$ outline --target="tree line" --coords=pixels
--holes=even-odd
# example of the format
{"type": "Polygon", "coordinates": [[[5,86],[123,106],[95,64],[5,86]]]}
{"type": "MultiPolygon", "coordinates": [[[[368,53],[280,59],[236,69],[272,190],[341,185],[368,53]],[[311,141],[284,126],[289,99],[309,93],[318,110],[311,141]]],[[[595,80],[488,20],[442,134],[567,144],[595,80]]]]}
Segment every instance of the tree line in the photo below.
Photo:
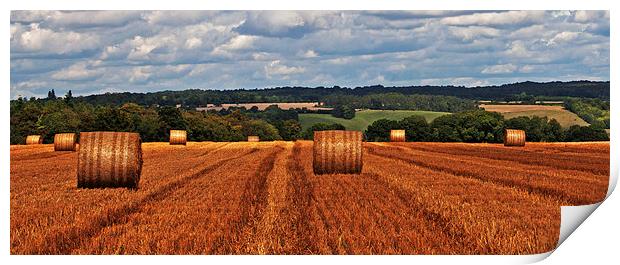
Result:
{"type": "Polygon", "coordinates": [[[168,141],[170,129],[187,130],[189,141],[245,141],[249,135],[257,135],[263,140],[294,140],[302,137],[302,129],[295,111],[285,111],[273,106],[260,113],[243,110],[236,110],[225,113],[185,110],[168,106],[157,107],[153,106],[146,107],[133,103],[127,103],[120,106],[109,105],[97,106],[80,101],[65,98],[52,100],[15,100],[10,103],[10,144],[24,144],[26,135],[37,134],[44,136],[44,143],[52,143],[55,133],[90,131],[108,131],[139,132],[144,142],[157,141],[168,141]]]}
{"type": "Polygon", "coordinates": [[[229,90],[191,89],[180,91],[166,91],[143,93],[109,93],[76,97],[76,99],[95,105],[105,105],[110,104],[118,106],[131,102],[145,106],[157,105],[162,106],[173,106],[180,104],[190,109],[208,104],[270,102],[313,102],[322,101],[331,95],[344,95],[363,96],[376,94],[397,93],[405,95],[428,95],[451,96],[467,99],[478,100],[503,100],[521,95],[538,98],[574,97],[581,98],[596,98],[608,101],[610,96],[610,82],[572,81],[570,82],[548,82],[544,83],[530,82],[523,82],[498,86],[465,87],[461,86],[413,86],[385,87],[381,85],[367,86],[351,88],[335,86],[331,87],[281,87],[261,89],[237,89],[229,90]]]}
{"type": "Polygon", "coordinates": [[[610,129],[610,102],[597,99],[570,99],[566,100],[564,104],[566,109],[576,114],[585,121],[596,127],[605,128],[610,129]]]}
{"type": "Polygon", "coordinates": [[[339,108],[342,113],[346,114],[346,108],[351,109],[366,109],[389,110],[419,110],[443,112],[458,112],[477,109],[476,102],[472,100],[459,98],[451,96],[421,95],[407,95],[400,93],[391,92],[392,93],[361,95],[333,94],[324,97],[323,102],[328,106],[335,106],[334,111],[339,108]]]}
{"type": "MultiPolygon", "coordinates": [[[[45,143],[52,143],[55,133],[90,131],[123,131],[140,133],[143,141],[168,141],[170,129],[187,130],[189,141],[245,141],[249,135],[257,135],[263,140],[283,140],[312,139],[314,130],[345,130],[341,124],[316,124],[303,131],[299,122],[297,110],[283,110],[274,105],[262,111],[242,108],[205,112],[190,110],[167,106],[143,106],[133,103],[127,103],[120,106],[110,105],[97,106],[69,97],[44,100],[13,100],[10,105],[10,144],[23,144],[26,136],[32,134],[42,134],[45,143]]],[[[594,126],[562,128],[555,119],[521,117],[505,120],[500,114],[481,110],[474,110],[445,115],[437,118],[430,123],[420,116],[412,116],[399,121],[379,120],[370,125],[365,132],[365,138],[369,141],[388,141],[390,129],[406,129],[408,141],[471,142],[502,142],[503,128],[525,129],[527,134],[528,141],[579,141],[608,140],[608,134],[602,129],[594,126]]]]}
{"type": "Polygon", "coordinates": [[[373,122],[364,133],[366,141],[389,141],[390,129],[405,129],[407,141],[446,142],[467,142],[478,143],[482,142],[495,143],[502,143],[504,129],[520,129],[526,131],[526,140],[531,142],[588,141],[608,141],[609,137],[605,130],[591,126],[580,126],[576,125],[563,129],[557,120],[544,117],[517,117],[505,120],[501,114],[482,110],[462,112],[441,116],[428,123],[423,116],[411,116],[399,121],[383,119],[373,122]]]}

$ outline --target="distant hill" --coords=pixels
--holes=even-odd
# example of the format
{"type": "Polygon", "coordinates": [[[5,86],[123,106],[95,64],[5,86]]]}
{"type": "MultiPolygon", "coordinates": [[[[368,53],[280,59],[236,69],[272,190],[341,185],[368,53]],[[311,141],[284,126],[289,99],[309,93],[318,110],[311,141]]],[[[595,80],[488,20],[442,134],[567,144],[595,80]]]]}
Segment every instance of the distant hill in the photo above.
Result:
{"type": "Polygon", "coordinates": [[[610,82],[579,81],[563,82],[551,82],[541,83],[525,82],[495,86],[470,87],[458,86],[413,86],[399,87],[369,86],[352,88],[338,87],[283,87],[259,89],[211,90],[193,89],[178,91],[166,91],[143,93],[110,93],[77,97],[78,100],[82,100],[94,104],[109,104],[118,105],[129,102],[145,105],[164,105],[173,106],[177,104],[192,108],[211,104],[234,103],[285,102],[314,102],[321,101],[325,97],[332,94],[364,96],[363,95],[394,92],[408,95],[412,94],[453,96],[466,99],[485,100],[524,100],[524,97],[534,97],[550,99],[566,97],[595,98],[609,101],[610,93],[610,82]]]}
{"type": "Polygon", "coordinates": [[[363,110],[356,112],[355,118],[348,120],[334,117],[329,114],[299,114],[299,120],[304,130],[317,123],[337,123],[343,125],[348,130],[355,130],[364,131],[371,124],[375,121],[380,119],[401,120],[407,117],[415,115],[424,116],[428,123],[438,117],[449,113],[442,112],[420,111],[398,110],[363,110]]]}
{"type": "Polygon", "coordinates": [[[589,124],[574,113],[567,110],[562,106],[538,105],[491,105],[483,104],[479,106],[488,111],[499,112],[507,119],[522,116],[526,116],[531,117],[535,116],[542,117],[546,117],[549,119],[556,119],[562,127],[567,128],[574,125],[584,126],[588,126],[589,124]]]}

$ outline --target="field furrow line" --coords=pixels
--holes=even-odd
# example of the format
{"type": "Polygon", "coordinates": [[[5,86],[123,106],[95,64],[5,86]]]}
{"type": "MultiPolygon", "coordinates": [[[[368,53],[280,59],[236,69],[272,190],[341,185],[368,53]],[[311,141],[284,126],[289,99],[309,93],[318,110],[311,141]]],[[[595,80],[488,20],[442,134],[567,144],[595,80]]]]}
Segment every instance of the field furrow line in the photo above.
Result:
{"type": "Polygon", "coordinates": [[[30,163],[32,162],[41,163],[43,159],[43,161],[50,159],[57,159],[61,158],[75,154],[75,152],[69,151],[65,151],[59,152],[51,151],[53,152],[42,153],[44,154],[39,153],[20,156],[16,158],[15,157],[11,157],[11,163],[30,163]]]}
{"type": "Polygon", "coordinates": [[[258,232],[261,219],[265,211],[269,194],[268,191],[268,176],[272,171],[275,165],[276,157],[284,151],[284,148],[277,146],[265,159],[261,160],[258,170],[246,181],[240,200],[241,201],[239,218],[230,223],[227,227],[227,231],[221,236],[222,238],[216,241],[223,242],[229,243],[216,246],[209,251],[212,253],[226,253],[230,254],[239,253],[247,253],[251,250],[249,247],[249,242],[243,242],[246,240],[251,240],[258,232]]]}
{"type": "Polygon", "coordinates": [[[289,194],[287,187],[291,179],[291,175],[287,168],[287,164],[292,155],[292,143],[285,143],[285,148],[286,152],[280,152],[275,158],[273,167],[267,177],[267,204],[261,218],[256,226],[256,231],[252,237],[247,237],[246,247],[247,253],[267,254],[274,253],[279,253],[281,248],[278,243],[286,240],[286,237],[280,237],[283,228],[282,223],[287,221],[281,220],[287,216],[283,212],[286,205],[286,199],[289,194]]]}
{"type": "MultiPolygon", "coordinates": [[[[535,195],[515,191],[514,189],[498,186],[475,179],[455,177],[451,174],[435,171],[402,161],[370,154],[365,161],[365,173],[374,174],[394,189],[402,189],[406,191],[429,213],[428,218],[436,221],[449,231],[448,234],[461,235],[461,240],[468,246],[467,251],[480,254],[489,253],[501,254],[540,253],[548,251],[556,245],[559,231],[559,206],[535,195]]],[[[464,249],[455,249],[454,251],[463,253],[464,249]]]]}
{"type": "MultiPolygon", "coordinates": [[[[454,167],[438,165],[438,163],[431,163],[423,161],[419,159],[410,158],[383,152],[379,152],[370,147],[367,149],[370,154],[386,158],[399,160],[432,170],[448,173],[454,176],[466,178],[475,179],[497,185],[510,188],[526,193],[534,193],[553,201],[560,205],[582,205],[594,203],[601,200],[597,198],[605,195],[607,185],[599,185],[601,188],[597,190],[590,188],[594,193],[602,195],[595,198],[585,198],[573,197],[566,193],[571,191],[560,187],[558,188],[546,187],[533,184],[531,178],[536,178],[540,176],[530,176],[524,180],[524,176],[510,177],[504,177],[500,175],[502,171],[492,170],[481,172],[476,172],[458,169],[454,167]]],[[[585,196],[590,194],[578,193],[585,196]]],[[[453,166],[458,162],[454,161],[453,166]]]]}
{"type": "Polygon", "coordinates": [[[324,241],[326,230],[324,221],[316,207],[316,199],[314,196],[314,188],[308,177],[312,173],[307,171],[303,164],[307,162],[302,157],[302,149],[301,142],[296,142],[293,148],[293,153],[287,162],[287,168],[291,175],[291,180],[288,187],[289,191],[287,198],[287,203],[284,211],[288,216],[290,223],[286,223],[286,228],[282,230],[284,237],[294,242],[281,242],[282,252],[278,253],[289,254],[312,254],[329,253],[329,247],[324,241]]]}
{"type": "Polygon", "coordinates": [[[401,144],[397,145],[410,149],[421,151],[444,154],[452,156],[480,157],[499,161],[509,161],[516,164],[544,166],[551,170],[557,169],[577,170],[604,176],[609,176],[609,159],[601,161],[593,159],[560,158],[554,154],[547,154],[545,157],[540,154],[532,154],[525,151],[515,150],[506,148],[506,150],[499,150],[488,147],[472,147],[467,150],[455,147],[449,149],[445,148],[431,148],[419,145],[401,144]]]}
{"type": "Polygon", "coordinates": [[[115,206],[108,209],[104,209],[102,213],[96,216],[91,220],[89,225],[75,226],[68,230],[47,236],[44,241],[45,243],[43,247],[37,249],[36,254],[69,254],[73,250],[79,248],[81,244],[88,241],[90,238],[95,236],[106,227],[125,223],[130,220],[126,217],[133,213],[138,212],[148,204],[156,202],[165,198],[170,193],[182,186],[186,185],[193,180],[202,176],[218,168],[224,163],[232,162],[257,151],[257,149],[253,149],[248,153],[242,154],[237,157],[233,157],[221,160],[217,163],[206,167],[194,172],[187,176],[166,184],[159,188],[147,194],[138,200],[128,202],[119,206],[115,206]]]}

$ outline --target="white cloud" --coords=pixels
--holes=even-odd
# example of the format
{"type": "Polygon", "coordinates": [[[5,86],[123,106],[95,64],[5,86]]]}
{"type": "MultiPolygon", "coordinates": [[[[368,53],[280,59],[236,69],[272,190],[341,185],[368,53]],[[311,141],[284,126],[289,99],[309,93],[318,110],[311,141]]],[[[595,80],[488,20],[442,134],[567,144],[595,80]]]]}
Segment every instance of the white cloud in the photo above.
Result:
{"type": "Polygon", "coordinates": [[[77,53],[98,47],[100,41],[99,36],[87,33],[79,33],[71,31],[56,32],[49,29],[41,28],[38,23],[33,23],[27,28],[17,24],[11,25],[11,52],[31,52],[59,54],[64,54],[77,53]]]}
{"type": "Polygon", "coordinates": [[[557,34],[547,42],[547,46],[555,45],[559,43],[569,42],[576,39],[579,35],[581,33],[577,32],[561,32],[557,34]]]}
{"type": "Polygon", "coordinates": [[[516,71],[518,67],[512,64],[502,64],[500,65],[496,65],[485,67],[481,72],[481,73],[486,74],[501,74],[512,73],[516,71]]]}
{"type": "Polygon", "coordinates": [[[304,52],[300,51],[298,54],[299,57],[306,58],[313,58],[318,57],[318,53],[311,49],[309,49],[304,52]]]}
{"type": "Polygon", "coordinates": [[[392,64],[386,69],[390,71],[394,71],[396,72],[405,70],[407,68],[405,64],[403,63],[400,63],[396,64],[392,64]]]}
{"type": "Polygon", "coordinates": [[[280,60],[276,60],[269,63],[270,64],[264,66],[264,70],[267,77],[270,78],[274,76],[281,75],[287,76],[289,75],[296,74],[300,74],[305,72],[305,68],[303,67],[287,66],[280,63],[280,60]]]}
{"type": "Polygon", "coordinates": [[[605,11],[482,11],[370,11],[127,11],[12,11],[11,16],[11,95],[44,94],[51,88],[61,91],[72,88],[75,93],[96,93],[99,89],[112,88],[116,91],[149,91],[163,89],[183,89],[189,87],[231,88],[288,85],[358,86],[381,83],[386,86],[428,83],[463,85],[497,84],[530,80],[567,80],[573,77],[593,77],[609,80],[609,13],[605,11]]]}
{"type": "Polygon", "coordinates": [[[140,18],[142,11],[116,11],[112,12],[106,11],[27,11],[13,11],[11,14],[11,20],[13,21],[25,23],[45,23],[55,27],[69,27],[73,26],[78,27],[118,26],[126,24],[128,21],[140,18]]]}
{"type": "Polygon", "coordinates": [[[224,44],[217,47],[213,50],[213,55],[230,55],[230,53],[235,51],[249,49],[253,47],[253,44],[257,37],[244,35],[240,35],[234,37],[224,44]]]}
{"type": "Polygon", "coordinates": [[[500,35],[500,30],[493,28],[488,27],[472,26],[467,27],[450,27],[449,30],[451,34],[458,37],[468,41],[482,37],[496,37],[500,35]]]}
{"type": "Polygon", "coordinates": [[[79,81],[94,80],[99,77],[103,74],[103,69],[97,68],[92,68],[91,65],[95,65],[99,62],[80,62],[55,72],[51,76],[52,79],[66,81],[79,81]]]}
{"type": "Polygon", "coordinates": [[[194,37],[190,37],[192,38],[187,39],[185,43],[185,47],[188,49],[192,49],[200,47],[202,44],[202,40],[198,38],[194,37]]]}
{"type": "Polygon", "coordinates": [[[448,25],[512,25],[524,23],[542,22],[545,16],[545,11],[505,11],[507,12],[483,13],[478,13],[474,14],[443,18],[441,22],[448,25]]]}
{"type": "Polygon", "coordinates": [[[583,23],[584,22],[588,22],[595,21],[601,19],[609,19],[609,12],[608,10],[596,11],[589,11],[581,10],[579,11],[575,11],[574,14],[574,21],[577,22],[583,23]]]}

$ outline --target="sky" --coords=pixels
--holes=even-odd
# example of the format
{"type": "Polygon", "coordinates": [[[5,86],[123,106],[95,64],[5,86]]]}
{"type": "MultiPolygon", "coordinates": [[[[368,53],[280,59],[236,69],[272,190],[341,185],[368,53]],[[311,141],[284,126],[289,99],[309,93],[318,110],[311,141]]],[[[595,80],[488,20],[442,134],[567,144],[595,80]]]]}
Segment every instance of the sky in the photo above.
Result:
{"type": "Polygon", "coordinates": [[[45,97],[49,89],[55,89],[58,97],[71,90],[74,95],[99,94],[109,92],[151,92],[164,90],[260,88],[283,86],[342,86],[351,87],[380,84],[386,86],[431,85],[453,85],[472,86],[495,85],[525,81],[610,80],[610,20],[608,11],[12,11],[10,22],[10,97],[45,97]]]}

